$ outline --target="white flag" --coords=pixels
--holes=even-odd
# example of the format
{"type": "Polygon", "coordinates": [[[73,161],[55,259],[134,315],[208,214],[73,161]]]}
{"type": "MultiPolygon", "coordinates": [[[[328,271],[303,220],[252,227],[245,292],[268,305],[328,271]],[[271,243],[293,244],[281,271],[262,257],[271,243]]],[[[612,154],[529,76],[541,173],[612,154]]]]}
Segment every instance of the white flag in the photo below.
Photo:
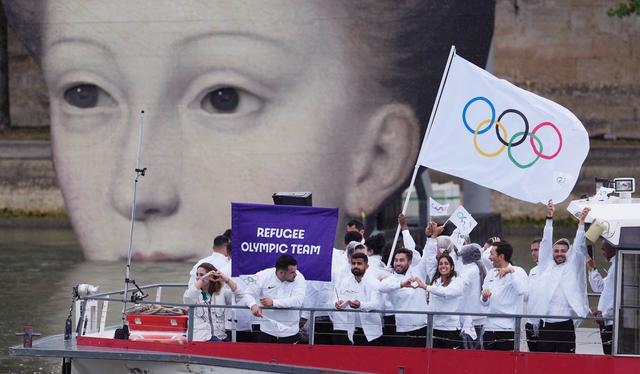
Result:
{"type": "Polygon", "coordinates": [[[461,204],[452,214],[449,218],[449,221],[453,223],[457,228],[460,233],[467,235],[470,233],[477,224],[476,220],[472,216],[461,204]]]}
{"type": "Polygon", "coordinates": [[[458,250],[461,250],[462,248],[465,244],[466,239],[463,233],[457,228],[456,227],[450,236],[451,241],[458,250]]]}
{"type": "Polygon", "coordinates": [[[507,81],[499,79],[482,69],[454,54],[441,94],[437,110],[422,146],[418,161],[420,165],[452,175],[457,176],[496,190],[515,198],[534,203],[546,203],[551,198],[556,204],[566,199],[576,183],[580,170],[589,150],[588,134],[580,121],[567,109],[549,100],[515,86],[507,81]]]}
{"type": "Polygon", "coordinates": [[[444,216],[448,215],[449,205],[451,204],[441,204],[435,200],[433,198],[429,197],[430,207],[430,216],[444,216]]]}

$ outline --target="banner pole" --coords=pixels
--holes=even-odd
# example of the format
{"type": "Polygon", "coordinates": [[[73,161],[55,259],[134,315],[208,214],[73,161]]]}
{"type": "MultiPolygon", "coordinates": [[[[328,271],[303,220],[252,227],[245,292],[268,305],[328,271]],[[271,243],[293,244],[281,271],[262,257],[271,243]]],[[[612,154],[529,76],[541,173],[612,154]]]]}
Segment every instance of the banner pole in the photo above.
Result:
{"type": "MultiPolygon", "coordinates": [[[[456,51],[455,46],[452,45],[447,61],[440,84],[428,124],[415,167],[409,187],[413,186],[415,182],[420,164],[419,164],[425,143],[430,131],[445,83],[447,78],[451,63],[456,51]]],[[[387,266],[390,267],[392,262],[401,228],[402,227],[398,224],[389,257],[387,262],[387,266]]],[[[411,195],[411,189],[409,188],[402,210],[402,214],[406,213],[411,195]]]]}
{"type": "MultiPolygon", "coordinates": [[[[400,224],[398,224],[390,253],[387,263],[387,267],[391,267],[391,263],[394,255],[401,228],[400,224]]],[[[406,213],[411,196],[411,188],[409,188],[403,205],[402,214],[406,213]]],[[[409,187],[413,186],[417,177],[418,172],[420,165],[416,163],[409,187]]]]}
{"type": "MultiPolygon", "coordinates": [[[[442,92],[444,88],[448,75],[453,58],[455,56],[456,52],[455,46],[452,46],[450,52],[443,74],[434,104],[432,109],[422,145],[421,146],[420,155],[422,154],[424,145],[429,135],[440,100],[442,92]]],[[[421,158],[419,156],[418,160],[421,158]]]]}

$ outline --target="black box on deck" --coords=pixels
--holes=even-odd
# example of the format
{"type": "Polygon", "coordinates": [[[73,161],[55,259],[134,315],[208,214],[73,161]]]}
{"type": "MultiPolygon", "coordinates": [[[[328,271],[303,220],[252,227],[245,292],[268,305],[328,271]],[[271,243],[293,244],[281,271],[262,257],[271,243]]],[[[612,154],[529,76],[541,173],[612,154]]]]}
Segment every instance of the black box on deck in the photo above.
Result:
{"type": "Polygon", "coordinates": [[[312,192],[277,192],[272,195],[273,200],[275,205],[283,205],[306,206],[312,206],[312,192]]]}

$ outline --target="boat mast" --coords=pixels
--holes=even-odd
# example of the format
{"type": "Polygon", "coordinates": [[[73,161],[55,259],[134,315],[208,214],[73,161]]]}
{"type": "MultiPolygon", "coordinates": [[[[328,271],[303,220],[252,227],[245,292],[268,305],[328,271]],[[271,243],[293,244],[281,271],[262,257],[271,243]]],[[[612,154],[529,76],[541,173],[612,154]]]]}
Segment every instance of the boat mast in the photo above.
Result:
{"type": "Polygon", "coordinates": [[[137,184],[140,177],[145,176],[147,168],[140,168],[139,163],[140,159],[141,147],[143,137],[144,121],[144,110],[141,110],[139,124],[139,142],[138,140],[136,155],[135,176],[133,184],[133,201],[131,209],[131,213],[130,228],[126,269],[125,273],[123,301],[122,318],[122,330],[127,339],[128,337],[128,327],[126,324],[126,317],[127,297],[130,283],[136,287],[138,291],[133,294],[131,298],[132,303],[146,296],[130,276],[131,270],[132,248],[136,206],[137,184]]]}

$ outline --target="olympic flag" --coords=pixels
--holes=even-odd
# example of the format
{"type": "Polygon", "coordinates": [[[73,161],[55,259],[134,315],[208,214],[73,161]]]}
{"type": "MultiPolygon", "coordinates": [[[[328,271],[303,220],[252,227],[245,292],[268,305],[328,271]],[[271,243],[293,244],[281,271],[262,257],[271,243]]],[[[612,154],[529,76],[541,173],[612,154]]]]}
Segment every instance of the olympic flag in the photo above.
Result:
{"type": "Polygon", "coordinates": [[[426,133],[418,160],[420,165],[452,175],[457,176],[496,190],[515,198],[534,203],[545,203],[550,199],[559,203],[568,197],[576,182],[582,165],[589,150],[589,140],[587,132],[577,117],[564,107],[494,76],[453,53],[448,72],[445,76],[433,121],[426,133]]]}

